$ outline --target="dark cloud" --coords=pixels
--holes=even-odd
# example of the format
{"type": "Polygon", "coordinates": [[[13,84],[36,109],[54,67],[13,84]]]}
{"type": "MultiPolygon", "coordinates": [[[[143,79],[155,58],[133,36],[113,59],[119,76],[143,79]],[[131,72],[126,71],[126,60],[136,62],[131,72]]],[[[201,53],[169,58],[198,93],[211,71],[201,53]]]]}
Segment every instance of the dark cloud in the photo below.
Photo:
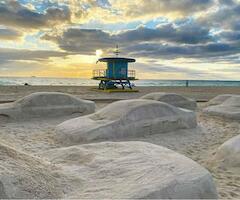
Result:
{"type": "Polygon", "coordinates": [[[3,24],[7,26],[19,27],[28,28],[33,28],[50,27],[60,23],[66,22],[70,20],[70,12],[67,8],[63,9],[64,8],[51,7],[46,9],[43,13],[39,13],[21,5],[18,1],[12,0],[11,0],[4,2],[0,2],[0,24],[3,24]]]}
{"type": "Polygon", "coordinates": [[[238,40],[240,43],[240,31],[224,31],[220,33],[219,36],[222,40],[237,42],[238,40]]]}
{"type": "Polygon", "coordinates": [[[219,75],[215,75],[214,73],[204,71],[200,69],[196,69],[192,68],[191,69],[183,67],[170,66],[166,65],[158,64],[151,64],[151,65],[143,63],[137,63],[139,64],[135,67],[136,69],[136,70],[145,72],[156,73],[180,73],[192,78],[197,78],[202,77],[211,76],[211,78],[219,78],[219,75]]]}
{"type": "Polygon", "coordinates": [[[14,61],[18,60],[33,61],[45,61],[49,59],[47,58],[54,57],[63,57],[69,55],[68,53],[55,51],[37,50],[16,49],[1,48],[0,49],[0,62],[14,61]]]}
{"type": "Polygon", "coordinates": [[[170,23],[165,25],[160,26],[155,29],[152,29],[144,27],[140,27],[134,30],[130,30],[122,32],[115,34],[111,34],[107,32],[101,30],[91,29],[84,29],[70,28],[66,30],[63,34],[58,36],[54,36],[49,34],[44,35],[41,39],[51,40],[57,43],[59,47],[67,51],[78,52],[84,54],[88,54],[95,53],[95,49],[104,49],[111,48],[117,43],[121,44],[121,46],[130,46],[144,42],[155,42],[157,43],[162,42],[166,42],[184,44],[193,44],[204,43],[209,42],[213,40],[212,36],[209,33],[209,29],[202,27],[190,22],[180,26],[176,26],[170,23]]]}
{"type": "Polygon", "coordinates": [[[170,23],[165,25],[162,25],[155,29],[151,29],[144,27],[139,27],[138,29],[132,30],[127,31],[117,35],[117,39],[121,42],[144,41],[164,41],[181,43],[190,44],[202,43],[207,42],[212,40],[212,38],[209,33],[209,29],[201,26],[197,24],[193,23],[190,22],[177,27],[170,23]]]}
{"type": "Polygon", "coordinates": [[[240,52],[240,47],[236,45],[232,45],[223,43],[212,43],[204,45],[166,45],[150,43],[146,43],[144,44],[138,44],[131,46],[126,47],[125,50],[126,52],[130,52],[129,54],[130,56],[139,57],[158,58],[166,59],[183,58],[181,57],[188,58],[195,58],[202,59],[215,58],[217,61],[218,57],[219,57],[236,54],[240,52]]]}
{"type": "Polygon", "coordinates": [[[237,22],[232,23],[232,26],[233,30],[240,31],[240,21],[235,21],[237,22]]]}
{"type": "Polygon", "coordinates": [[[168,24],[160,26],[155,29],[151,29],[144,27],[140,27],[134,30],[130,30],[118,33],[119,34],[111,34],[101,30],[69,28],[62,35],[58,36],[45,35],[43,39],[56,41],[60,48],[70,52],[77,52],[81,54],[94,54],[96,49],[104,49],[104,51],[115,46],[116,42],[120,44],[122,50],[130,56],[138,57],[170,59],[185,57],[186,58],[196,58],[200,59],[215,58],[231,55],[237,54],[240,50],[240,46],[236,43],[230,42],[239,39],[239,33],[233,32],[222,32],[218,37],[222,38],[222,42],[216,40],[210,33],[210,29],[200,26],[192,21],[186,22],[182,22],[177,25],[173,24],[168,24]]]}
{"type": "Polygon", "coordinates": [[[215,11],[207,13],[198,19],[199,23],[205,26],[208,26],[212,28],[213,28],[234,29],[239,28],[240,7],[240,1],[236,0],[219,0],[218,8],[215,11]]]}
{"type": "Polygon", "coordinates": [[[56,36],[46,35],[42,37],[42,39],[55,41],[59,46],[62,49],[73,52],[78,52],[82,54],[94,54],[96,49],[105,49],[113,46],[116,42],[112,36],[108,33],[101,30],[87,29],[83,29],[69,28],[60,36],[56,36]]]}
{"type": "Polygon", "coordinates": [[[235,4],[235,1],[233,0],[218,0],[219,2],[219,4],[224,5],[229,5],[227,6],[231,5],[231,6],[235,4]]]}
{"type": "Polygon", "coordinates": [[[0,60],[1,65],[0,66],[0,71],[2,71],[4,73],[9,73],[9,75],[13,73],[19,73],[32,71],[37,70],[43,68],[43,65],[40,63],[34,63],[34,65],[31,63],[26,62],[22,61],[10,61],[3,63],[2,64],[0,60]]]}
{"type": "Polygon", "coordinates": [[[234,64],[238,64],[239,66],[240,62],[240,54],[236,53],[238,54],[230,55],[226,55],[218,56],[217,58],[215,57],[202,59],[202,62],[206,61],[204,62],[217,63],[221,63],[230,64],[228,63],[234,64]]]}
{"type": "Polygon", "coordinates": [[[0,48],[0,71],[2,70],[5,74],[6,72],[13,73],[17,73],[21,72],[34,70],[42,68],[43,66],[47,66],[45,62],[48,62],[49,57],[64,57],[70,54],[68,54],[68,53],[55,51],[35,50],[18,49],[0,48]]]}
{"type": "Polygon", "coordinates": [[[22,35],[22,33],[14,29],[8,28],[0,28],[0,39],[3,40],[15,40],[19,39],[22,35]]]}

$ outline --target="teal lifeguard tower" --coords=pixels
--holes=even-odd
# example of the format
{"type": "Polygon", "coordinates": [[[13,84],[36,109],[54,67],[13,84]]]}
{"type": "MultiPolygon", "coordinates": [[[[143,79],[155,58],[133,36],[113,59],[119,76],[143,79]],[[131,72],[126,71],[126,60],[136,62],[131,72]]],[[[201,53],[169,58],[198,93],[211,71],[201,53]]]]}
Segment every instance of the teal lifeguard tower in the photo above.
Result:
{"type": "Polygon", "coordinates": [[[99,90],[103,90],[109,92],[136,92],[138,91],[133,89],[133,83],[132,85],[130,81],[137,80],[135,70],[129,70],[128,67],[128,63],[132,63],[136,61],[135,59],[129,58],[118,57],[119,53],[118,46],[117,46],[115,51],[114,52],[116,56],[114,57],[109,57],[101,58],[96,62],[103,62],[107,63],[107,69],[103,69],[93,70],[93,77],[92,79],[96,80],[100,80],[100,82],[98,88],[99,90]]]}

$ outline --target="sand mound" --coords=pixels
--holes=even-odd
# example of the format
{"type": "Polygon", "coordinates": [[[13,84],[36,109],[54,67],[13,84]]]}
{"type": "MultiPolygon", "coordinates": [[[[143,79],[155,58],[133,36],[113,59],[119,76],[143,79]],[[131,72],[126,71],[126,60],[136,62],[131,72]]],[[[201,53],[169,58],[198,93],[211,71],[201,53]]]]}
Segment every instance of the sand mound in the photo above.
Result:
{"type": "Polygon", "coordinates": [[[48,157],[50,161],[57,165],[60,165],[66,176],[71,177],[75,181],[68,180],[72,182],[75,189],[66,194],[66,198],[73,198],[82,199],[86,198],[95,199],[122,199],[129,198],[127,199],[148,198],[161,199],[165,198],[170,199],[177,199],[181,198],[188,199],[217,198],[216,190],[211,177],[208,171],[190,159],[166,148],[148,143],[140,142],[104,142],[91,144],[74,146],[51,150],[41,155],[48,157]],[[81,181],[81,186],[75,184],[79,178],[81,181]]]}
{"type": "Polygon", "coordinates": [[[141,97],[141,99],[147,99],[159,101],[167,103],[177,107],[184,108],[191,110],[195,110],[197,106],[196,102],[193,100],[189,98],[184,97],[178,94],[173,93],[169,93],[157,92],[155,93],[150,93],[141,97]]]}
{"type": "Polygon", "coordinates": [[[220,167],[229,168],[236,168],[234,167],[240,168],[240,135],[239,135],[232,138],[221,145],[218,149],[215,156],[214,162],[216,162],[220,167]]]}
{"type": "Polygon", "coordinates": [[[237,96],[238,95],[228,94],[222,94],[224,95],[219,95],[210,100],[207,104],[208,106],[219,105],[221,104],[228,99],[233,96],[237,96]]]}
{"type": "Polygon", "coordinates": [[[79,199],[86,198],[169,198],[216,198],[217,196],[215,187],[212,181],[212,178],[208,171],[193,161],[177,153],[162,147],[148,143],[138,142],[108,142],[74,146],[65,148],[55,149],[39,154],[40,157],[34,157],[19,151],[5,144],[0,144],[0,198],[7,198],[14,199],[19,198],[26,199],[75,198],[79,199]]]}
{"type": "Polygon", "coordinates": [[[12,199],[21,198],[29,199],[38,198],[58,198],[63,195],[63,191],[60,187],[59,180],[55,178],[52,172],[52,167],[46,162],[44,162],[34,157],[28,155],[24,153],[18,151],[12,148],[7,145],[0,143],[0,198],[8,198],[12,199]]]}
{"type": "Polygon", "coordinates": [[[204,113],[215,116],[219,116],[225,118],[236,120],[240,120],[240,95],[236,95],[227,99],[221,104],[219,105],[206,107],[203,111],[204,113]]]}
{"type": "Polygon", "coordinates": [[[69,120],[64,122],[57,126],[56,130],[57,132],[57,139],[64,144],[68,145],[82,143],[86,143],[94,141],[101,141],[122,138],[129,138],[151,134],[155,134],[168,132],[181,129],[195,128],[197,125],[195,113],[189,110],[180,109],[165,103],[151,100],[137,99],[125,100],[112,103],[93,114],[69,120]]]}
{"type": "Polygon", "coordinates": [[[233,96],[229,98],[221,104],[224,106],[229,106],[240,107],[240,95],[236,95],[234,96],[233,96]]]}
{"type": "Polygon", "coordinates": [[[0,116],[6,120],[8,119],[14,119],[18,120],[27,119],[34,117],[51,117],[76,114],[80,116],[83,115],[93,113],[95,109],[95,103],[91,101],[83,100],[77,98],[72,95],[62,93],[54,92],[36,92],[38,93],[33,93],[13,103],[1,104],[0,107],[0,116]]]}

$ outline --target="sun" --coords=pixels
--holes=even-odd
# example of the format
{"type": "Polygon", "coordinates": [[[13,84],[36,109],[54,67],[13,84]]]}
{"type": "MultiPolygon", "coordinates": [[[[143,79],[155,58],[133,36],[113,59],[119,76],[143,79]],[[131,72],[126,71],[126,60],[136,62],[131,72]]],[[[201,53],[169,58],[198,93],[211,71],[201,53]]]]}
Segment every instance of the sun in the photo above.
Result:
{"type": "Polygon", "coordinates": [[[96,56],[98,57],[102,57],[100,56],[104,53],[103,52],[101,49],[99,49],[97,50],[96,51],[96,56]]]}

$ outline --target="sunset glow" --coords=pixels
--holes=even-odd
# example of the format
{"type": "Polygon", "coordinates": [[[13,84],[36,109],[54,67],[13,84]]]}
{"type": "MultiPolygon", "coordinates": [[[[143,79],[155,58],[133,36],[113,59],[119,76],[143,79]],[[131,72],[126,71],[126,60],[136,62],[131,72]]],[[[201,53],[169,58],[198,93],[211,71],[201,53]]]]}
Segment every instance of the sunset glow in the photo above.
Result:
{"type": "Polygon", "coordinates": [[[147,0],[133,0],[129,1],[121,0],[45,0],[41,1],[29,0],[8,0],[0,2],[0,76],[35,76],[72,77],[91,78],[91,72],[96,67],[96,60],[102,56],[113,56],[114,47],[119,44],[121,56],[132,57],[138,61],[133,66],[137,73],[139,78],[160,79],[240,79],[240,25],[239,21],[240,9],[240,0],[205,0],[201,1],[187,0],[147,0]]]}
{"type": "Polygon", "coordinates": [[[102,56],[103,52],[100,48],[99,50],[96,50],[96,54],[97,58],[100,58],[102,56]]]}

